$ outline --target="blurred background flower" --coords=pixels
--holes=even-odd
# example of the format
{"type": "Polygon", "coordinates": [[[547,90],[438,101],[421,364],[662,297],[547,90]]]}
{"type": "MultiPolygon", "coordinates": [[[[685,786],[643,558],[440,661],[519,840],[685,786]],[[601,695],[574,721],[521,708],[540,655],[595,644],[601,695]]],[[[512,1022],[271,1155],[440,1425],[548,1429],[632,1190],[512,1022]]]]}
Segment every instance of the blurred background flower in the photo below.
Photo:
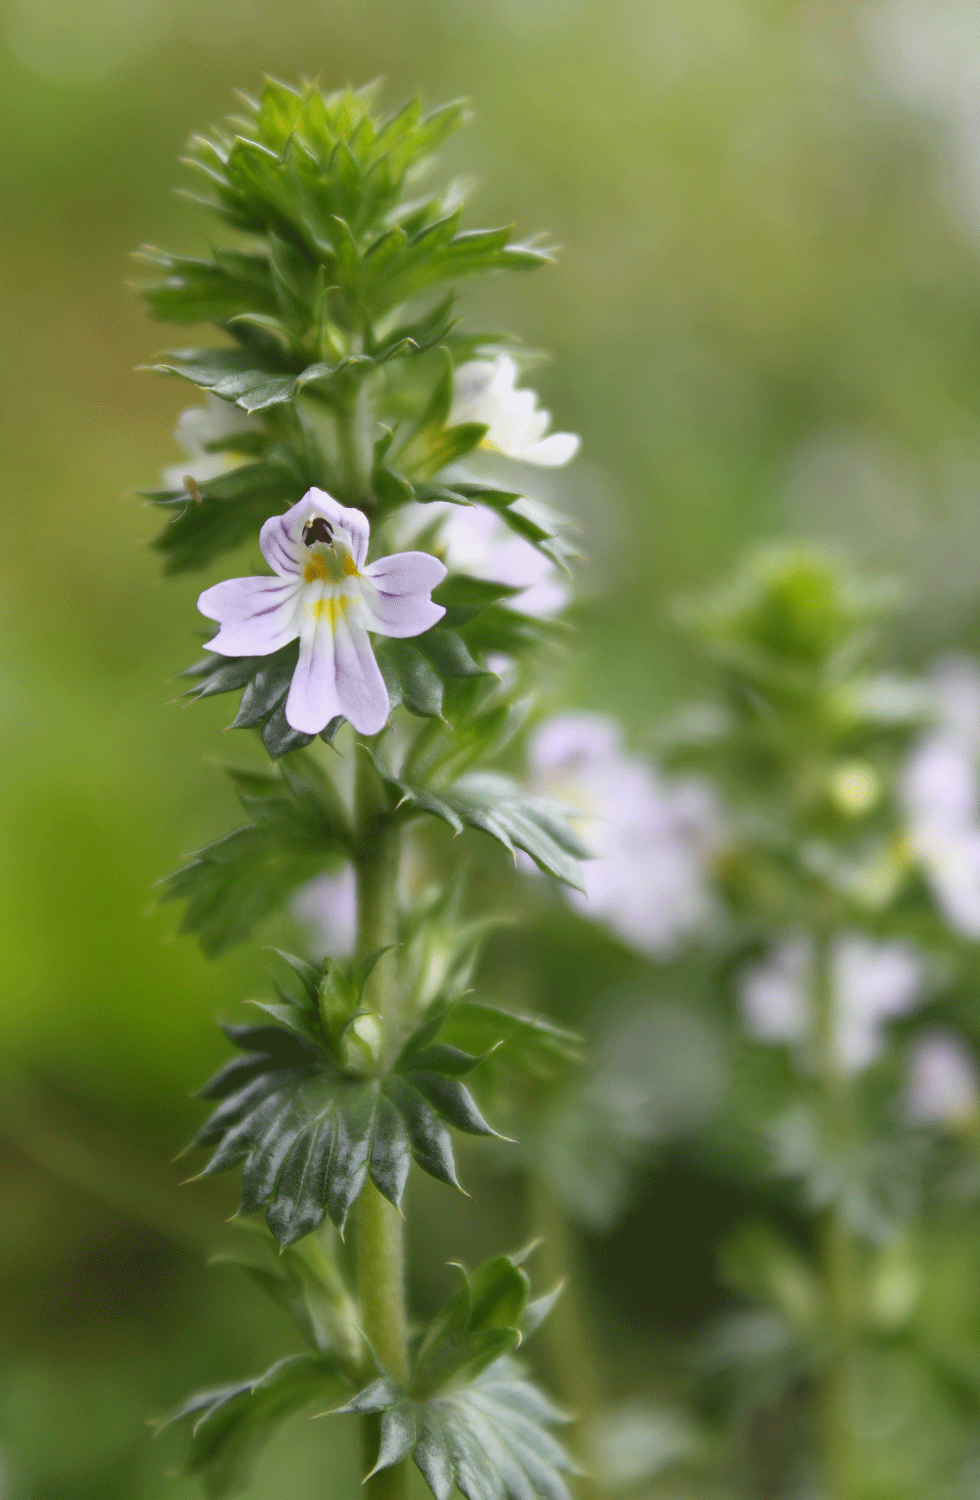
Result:
{"type": "MultiPolygon", "coordinates": [[[[858,933],[844,933],[834,939],[828,960],[836,1050],[841,1067],[850,1072],[857,1072],[873,1063],[885,1045],[884,1023],[911,1010],[923,1001],[927,974],[924,960],[911,944],[893,941],[876,941],[858,933]]],[[[817,1023],[816,977],[813,948],[807,937],[788,937],[763,963],[752,966],[742,978],[739,994],[747,1032],[758,1042],[804,1047],[815,1042],[817,1023]]]]}
{"type": "Polygon", "coordinates": [[[566,898],[587,917],[606,923],[624,942],[650,955],[668,954],[699,931],[705,936],[717,914],[710,885],[710,866],[723,841],[722,822],[716,798],[708,782],[693,777],[665,780],[650,763],[624,752],[619,728],[613,720],[596,714],[568,713],[555,716],[536,730],[528,752],[535,789],[573,808],[582,833],[595,856],[584,867],[585,892],[568,889],[566,898]]]}

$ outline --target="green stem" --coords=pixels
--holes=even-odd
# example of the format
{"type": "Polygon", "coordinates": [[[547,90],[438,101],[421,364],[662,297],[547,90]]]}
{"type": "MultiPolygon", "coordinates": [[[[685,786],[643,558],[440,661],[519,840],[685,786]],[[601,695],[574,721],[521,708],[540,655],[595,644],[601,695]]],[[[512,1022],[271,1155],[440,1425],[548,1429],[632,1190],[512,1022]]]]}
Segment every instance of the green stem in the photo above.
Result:
{"type": "Polygon", "coordinates": [[[534,1233],[543,1240],[539,1254],[543,1278],[549,1284],[564,1279],[564,1291],[543,1329],[553,1381],[562,1401],[569,1407],[575,1418],[570,1430],[571,1447],[584,1472],[575,1489],[582,1500],[593,1500],[599,1489],[589,1474],[591,1455],[587,1450],[588,1423],[603,1407],[602,1375],[592,1326],[580,1294],[581,1280],[574,1234],[563,1211],[539,1172],[534,1172],[529,1181],[531,1219],[534,1233]]]}
{"type": "MultiPolygon", "coordinates": [[[[821,1396],[824,1463],[828,1500],[853,1500],[857,1493],[856,1454],[850,1411],[852,1364],[856,1338],[854,1294],[854,1246],[851,1234],[837,1204],[830,1204],[822,1217],[820,1250],[830,1332],[830,1349],[824,1370],[821,1396]]],[[[851,1128],[852,1101],[850,1083],[840,1060],[831,965],[830,940],[825,934],[818,939],[815,978],[819,1076],[828,1138],[839,1151],[845,1149],[851,1128]]]]}
{"type": "Polygon", "coordinates": [[[338,455],[344,499],[362,509],[371,507],[371,475],[372,463],[369,396],[367,382],[362,379],[344,405],[337,408],[335,416],[338,455]]]}
{"type": "MultiPolygon", "coordinates": [[[[397,1381],[405,1385],[409,1374],[404,1260],[404,1224],[400,1215],[367,1180],[356,1206],[356,1264],[362,1328],[384,1370],[397,1381]]],[[[399,844],[398,827],[388,811],[384,790],[367,754],[359,748],[356,778],[358,927],[358,959],[397,941],[397,884],[399,844]]],[[[364,1003],[381,1016],[390,1047],[396,1047],[399,1022],[396,988],[390,983],[391,968],[384,959],[371,974],[364,1003]]],[[[404,1462],[376,1474],[364,1487],[369,1500],[402,1500],[406,1492],[407,1470],[404,1462]]],[[[372,1468],[378,1453],[378,1419],[374,1416],[362,1417],[362,1442],[366,1468],[372,1468]]]]}

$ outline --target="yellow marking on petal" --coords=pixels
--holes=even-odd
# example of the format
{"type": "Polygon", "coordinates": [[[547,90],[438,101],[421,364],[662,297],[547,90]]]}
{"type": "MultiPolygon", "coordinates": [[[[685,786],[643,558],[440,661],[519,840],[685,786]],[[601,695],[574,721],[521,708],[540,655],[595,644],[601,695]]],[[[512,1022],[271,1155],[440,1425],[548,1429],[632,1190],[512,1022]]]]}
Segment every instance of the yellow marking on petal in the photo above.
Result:
{"type": "Polygon", "coordinates": [[[498,444],[492,441],[488,436],[484,436],[481,440],[478,446],[483,450],[495,452],[499,453],[503,451],[498,444]]]}
{"type": "Polygon", "coordinates": [[[343,562],[343,572],[345,576],[359,576],[358,570],[350,553],[344,555],[343,562]]]}
{"type": "Polygon", "coordinates": [[[311,553],[305,566],[303,575],[305,583],[309,584],[319,581],[331,581],[331,572],[328,566],[327,559],[320,553],[311,553]]]}
{"type": "Polygon", "coordinates": [[[330,595],[315,601],[312,606],[312,613],[317,620],[326,616],[331,628],[335,628],[338,621],[355,601],[350,596],[339,594],[341,595],[330,595]]]}

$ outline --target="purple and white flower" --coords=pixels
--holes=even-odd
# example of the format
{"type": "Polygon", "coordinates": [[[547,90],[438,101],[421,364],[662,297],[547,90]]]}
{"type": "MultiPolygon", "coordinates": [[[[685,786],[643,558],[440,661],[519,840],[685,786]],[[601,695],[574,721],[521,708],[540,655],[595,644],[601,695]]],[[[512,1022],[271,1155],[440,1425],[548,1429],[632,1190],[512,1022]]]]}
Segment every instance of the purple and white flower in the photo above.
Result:
{"type": "Polygon", "coordinates": [[[603,922],[628,944],[653,956],[670,953],[718,915],[711,889],[711,863],[723,843],[722,821],[715,796],[706,782],[692,777],[667,781],[650,763],[624,752],[619,728],[613,720],[595,714],[567,712],[543,723],[529,746],[536,789],[579,810],[583,834],[596,856],[583,865],[586,894],[568,890],[563,893],[584,915],[603,922]]]}
{"type": "Polygon", "coordinates": [[[442,562],[425,552],[397,552],[368,564],[369,522],[360,510],[344,507],[322,490],[313,488],[285,514],[267,519],[260,532],[260,549],[275,575],[227,580],[204,591],[197,602],[201,612],[222,626],[206,649],[228,656],[258,656],[270,654],[299,638],[299,657],[285,705],[286,722],[297,731],[316,735],[337,716],[346,718],[357,732],[371,736],[384,728],[391,705],[367,632],[395,638],[415,637],[439,622],[446,610],[431,601],[431,591],[447,574],[442,562]]]}
{"type": "MultiPolygon", "coordinates": [[[[913,945],[902,941],[877,941],[858,933],[841,933],[834,940],[829,961],[835,1047],[839,1063],[847,1072],[860,1072],[879,1056],[884,1044],[884,1025],[888,1020],[911,1011],[924,1000],[927,974],[923,957],[913,945]]],[[[814,964],[813,945],[804,934],[787,937],[761,963],[754,965],[743,975],[739,995],[744,1024],[751,1038],[768,1045],[810,1046],[815,1039],[814,964]]]]}
{"type": "Polygon", "coordinates": [[[902,784],[902,798],[908,822],[910,843],[949,926],[966,938],[980,938],[980,676],[976,662],[964,657],[940,661],[933,674],[931,687],[939,723],[922,737],[906,766],[902,784]]]}
{"type": "Polygon", "coordinates": [[[357,927],[357,898],[355,873],[352,865],[346,863],[338,871],[321,874],[298,890],[291,903],[291,911],[295,919],[308,931],[311,956],[320,963],[327,956],[342,960],[352,957],[355,948],[357,927]]]}
{"type": "Polygon", "coordinates": [[[904,1113],[911,1124],[918,1125],[962,1126],[977,1122],[980,1117],[980,1083],[975,1056],[962,1037],[951,1031],[936,1029],[916,1038],[910,1051],[904,1113]]]}
{"type": "Polygon", "coordinates": [[[262,429],[258,420],[231,404],[221,400],[208,392],[204,404],[191,406],[180,413],[174,431],[175,440],[188,456],[186,460],[163,469],[162,481],[168,489],[182,490],[187,477],[198,483],[204,483],[238,467],[245,461],[244,456],[225,446],[216,451],[211,451],[211,445],[232,440],[239,435],[252,434],[262,429]]]}
{"type": "Polygon", "coordinates": [[[525,614],[545,618],[555,615],[569,603],[570,589],[565,574],[531,543],[510,529],[495,511],[481,505],[461,506],[448,502],[435,501],[423,504],[411,502],[398,512],[396,523],[398,539],[407,542],[424,532],[431,536],[434,523],[439,526],[436,546],[450,571],[515,588],[521,591],[501,603],[525,614]]]}
{"type": "Polygon", "coordinates": [[[562,467],[574,457],[580,446],[580,436],[569,433],[546,433],[551,420],[549,411],[537,408],[538,396],[533,390],[515,388],[520,370],[511,355],[502,354],[490,359],[477,359],[463,364],[455,372],[453,401],[448,424],[479,423],[489,427],[482,445],[507,456],[544,467],[562,467]]]}

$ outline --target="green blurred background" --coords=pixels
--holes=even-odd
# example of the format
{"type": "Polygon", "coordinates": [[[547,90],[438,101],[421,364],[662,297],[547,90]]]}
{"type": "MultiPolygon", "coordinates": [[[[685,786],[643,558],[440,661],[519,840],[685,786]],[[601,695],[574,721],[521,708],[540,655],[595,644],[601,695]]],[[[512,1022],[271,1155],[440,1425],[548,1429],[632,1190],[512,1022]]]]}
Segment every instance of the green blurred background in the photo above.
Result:
{"type": "MultiPolygon", "coordinates": [[[[0,1493],[10,1500],[124,1500],[196,1493],[196,1486],[161,1474],[169,1456],[143,1425],[193,1386],[243,1375],[283,1352],[281,1322],[203,1258],[233,1205],[231,1184],[180,1189],[171,1158],[200,1114],[188,1095],[223,1053],[212,1020],[261,980],[263,958],[253,949],[207,965],[167,909],[148,912],[151,884],[187,850],[233,826],[233,800],[207,759],[247,753],[216,736],[228,716],[222,703],[175,708],[172,677],[193,655],[195,577],[164,583],[144,543],[155,523],[130,495],[177,457],[169,434],[188,389],[131,371],[170,337],[146,321],[131,290],[127,252],[143,240],[194,250],[205,227],[171,190],[184,137],[227,111],[233,86],[256,87],[262,73],[318,76],[328,88],[384,74],[390,104],[421,86],[428,102],[469,94],[476,119],[450,147],[451,166],[479,177],[469,221],[550,230],[566,247],[556,268],[479,293],[495,320],[557,356],[536,378],[559,427],[584,433],[584,454],[567,475],[544,477],[580,519],[589,556],[564,700],[622,715],[635,742],[691,688],[691,669],[666,612],[675,593],[711,581],[752,541],[784,533],[833,538],[907,576],[914,597],[902,649],[911,660],[980,640],[980,252],[980,20],[972,6],[758,0],[8,0],[0,10],[0,483],[3,502],[0,681],[0,1204],[0,1493]]],[[[713,1306],[710,1241],[744,1206],[737,1189],[666,1156],[636,1185],[631,1212],[615,1233],[583,1239],[609,1369],[650,1381],[661,1345],[713,1306]]],[[[678,984],[552,918],[536,969],[545,996],[575,1017],[610,990],[678,984]]],[[[525,1210],[507,1181],[487,1177],[469,1208],[424,1187],[426,1261],[501,1248],[524,1230],[525,1210]]],[[[355,1459],[329,1424],[298,1425],[260,1465],[252,1496],[349,1494],[355,1459]]]]}

